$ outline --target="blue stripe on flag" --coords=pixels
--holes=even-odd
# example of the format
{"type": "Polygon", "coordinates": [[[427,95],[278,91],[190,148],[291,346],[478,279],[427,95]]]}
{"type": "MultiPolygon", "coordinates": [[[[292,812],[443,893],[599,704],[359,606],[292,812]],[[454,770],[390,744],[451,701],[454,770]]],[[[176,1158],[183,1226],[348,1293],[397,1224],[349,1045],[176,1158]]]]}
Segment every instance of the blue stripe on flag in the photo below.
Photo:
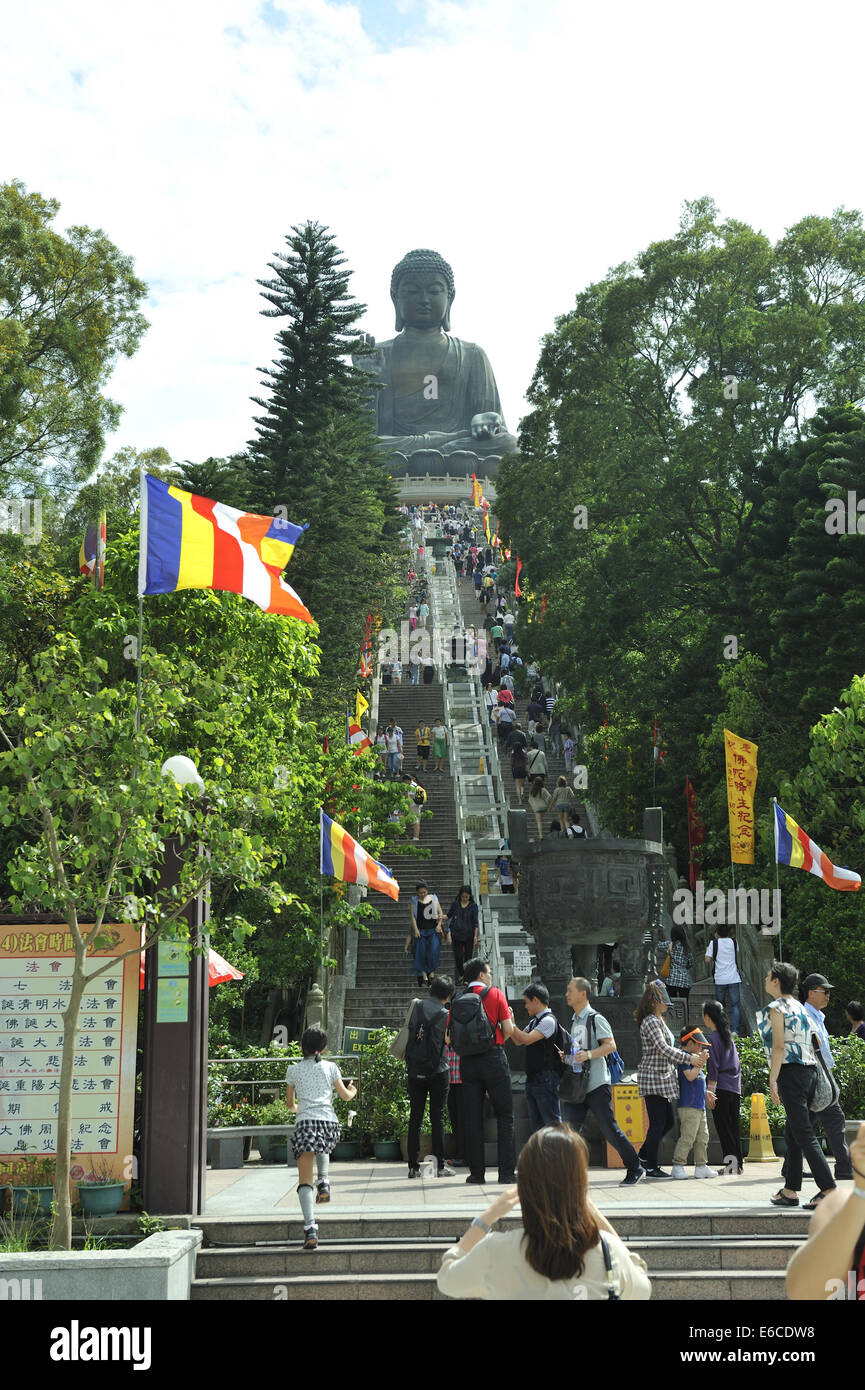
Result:
{"type": "Polygon", "coordinates": [[[265,535],[264,539],[273,539],[282,541],[288,544],[295,545],[298,539],[308,528],[308,524],[298,526],[280,517],[275,517],[273,521],[265,535]]]}
{"type": "Polygon", "coordinates": [[[777,850],[777,862],[787,865],[791,865],[792,847],[792,837],[788,828],[786,814],[776,801],[774,807],[776,822],[777,850]]]}
{"type": "Polygon", "coordinates": [[[142,593],[153,594],[172,592],[177,589],[182,539],[182,505],[176,498],[170,496],[165,482],[147,475],[145,479],[147,494],[146,583],[142,593]]]}
{"type": "Polygon", "coordinates": [[[332,820],[321,810],[320,815],[320,872],[334,877],[334,870],[331,852],[331,829],[333,824],[332,820]]]}

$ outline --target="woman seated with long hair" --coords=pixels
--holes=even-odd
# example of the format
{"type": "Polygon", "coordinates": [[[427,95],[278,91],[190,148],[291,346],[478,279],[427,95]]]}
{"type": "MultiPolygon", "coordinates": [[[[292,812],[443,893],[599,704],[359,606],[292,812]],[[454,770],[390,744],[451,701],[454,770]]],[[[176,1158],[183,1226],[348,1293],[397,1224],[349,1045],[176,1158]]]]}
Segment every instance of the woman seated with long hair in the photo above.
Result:
{"type": "Polygon", "coordinates": [[[584,1140],[567,1125],[545,1127],[533,1133],[519,1154],[518,1183],[499,1196],[480,1218],[476,1218],[458,1244],[445,1251],[437,1280],[440,1291],[454,1298],[493,1300],[648,1300],[652,1292],[644,1261],[630,1252],[588,1195],[588,1152],[584,1140]],[[519,1202],[523,1226],[502,1232],[491,1232],[495,1223],[519,1202]]]}

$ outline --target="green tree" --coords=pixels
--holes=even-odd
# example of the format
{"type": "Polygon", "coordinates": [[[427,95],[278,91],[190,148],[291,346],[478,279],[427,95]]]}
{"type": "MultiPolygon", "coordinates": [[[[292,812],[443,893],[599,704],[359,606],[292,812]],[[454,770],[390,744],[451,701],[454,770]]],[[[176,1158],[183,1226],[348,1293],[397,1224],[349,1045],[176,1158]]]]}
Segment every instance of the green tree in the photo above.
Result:
{"type": "MultiPolygon", "coordinates": [[[[50,1244],[53,1249],[71,1249],[70,1156],[73,1063],[79,1013],[85,986],[111,966],[107,963],[87,973],[87,957],[101,948],[103,923],[129,920],[130,902],[135,904],[132,919],[142,921],[148,946],[165,930],[189,940],[183,912],[211,878],[233,880],[266,893],[275,911],[292,900],[272,879],[277,857],[256,823],[259,809],[225,780],[208,781],[208,805],[160,774],[166,739],[198,694],[189,664],[149,654],[146,706],[138,735],[131,730],[131,686],[108,686],[92,691],[93,659],[85,659],[76,638],[60,633],[8,692],[8,706],[0,722],[0,823],[6,826],[20,819],[33,828],[33,838],[20,846],[9,868],[15,909],[22,910],[37,902],[42,910],[62,912],[72,935],[75,953],[71,987],[63,1021],[55,1192],[56,1212],[50,1244]],[[153,891],[168,836],[178,836],[181,846],[203,845],[209,858],[187,853],[178,885],[153,891]]],[[[107,662],[94,659],[100,675],[107,674],[107,662]]]]}
{"type": "Polygon", "coordinates": [[[19,181],[0,186],[0,486],[28,486],[48,459],[64,474],[80,480],[96,466],[103,451],[105,434],[117,426],[121,408],[102,393],[119,355],[133,356],[147,323],[137,309],[147,288],[135,275],[131,259],[120,252],[101,231],[83,227],[70,227],[65,237],[51,228],[60,203],[27,191],[19,181]]]}
{"type": "Polygon", "coordinates": [[[350,332],[366,307],[350,300],[349,277],[332,236],[317,223],[308,222],[287,236],[288,253],[277,253],[271,265],[275,278],[259,281],[271,307],[261,312],[284,323],[275,337],[280,351],[271,369],[263,369],[268,396],[254,399],[265,413],[256,417],[257,435],[251,443],[239,485],[249,509],[267,513],[284,504],[291,520],[309,525],[294,554],[287,577],[316,618],[321,633],[322,667],[315,698],[323,707],[340,701],[353,680],[367,612],[378,613],[386,624],[401,606],[404,595],[398,549],[400,527],[395,490],[378,457],[371,412],[369,375],[351,364],[349,355],[363,350],[358,334],[350,332]]]}
{"type": "MultiPolygon", "coordinates": [[[[656,714],[667,734],[666,787],[673,790],[672,819],[684,848],[684,773],[693,775],[718,702],[718,682],[734,663],[725,660],[730,638],[768,664],[781,643],[783,611],[795,623],[795,605],[772,588],[790,575],[770,553],[756,595],[757,571],[749,568],[764,507],[776,509],[774,542],[783,544],[781,514],[764,485],[781,457],[798,444],[807,413],[825,407],[839,433],[839,411],[865,393],[865,236],[860,213],[843,211],[798,222],[775,245],[740,221],[720,220],[711,199],[686,204],[677,236],[657,243],[583,292],[545,340],[529,394],[532,411],[523,423],[520,454],[504,461],[496,484],[502,525],[530,575],[531,593],[517,632],[524,650],[564,684],[589,733],[607,720],[649,732],[656,714]]],[[[798,595],[815,594],[818,546],[802,531],[798,595]]],[[[812,704],[828,688],[799,673],[812,704]]],[[[841,638],[822,670],[829,679],[839,668],[841,638]]],[[[839,579],[849,604],[850,565],[839,579]]],[[[825,456],[817,462],[820,484],[827,481],[825,456]]],[[[814,602],[814,621],[826,622],[826,611],[814,602]]]]}

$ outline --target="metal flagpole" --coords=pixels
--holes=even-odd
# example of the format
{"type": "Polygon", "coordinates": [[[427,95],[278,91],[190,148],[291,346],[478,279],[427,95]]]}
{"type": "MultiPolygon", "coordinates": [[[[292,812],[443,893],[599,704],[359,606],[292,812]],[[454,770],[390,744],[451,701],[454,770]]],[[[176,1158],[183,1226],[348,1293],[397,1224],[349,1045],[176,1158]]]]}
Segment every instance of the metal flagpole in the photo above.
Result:
{"type": "Polygon", "coordinates": [[[781,941],[781,905],[779,875],[779,866],[777,842],[777,813],[775,808],[778,800],[773,796],[771,806],[771,811],[773,823],[773,837],[776,886],[776,902],[778,906],[778,943],[776,959],[783,960],[781,941]]]}
{"type": "Polygon", "coordinates": [[[139,593],[138,600],[138,625],[137,648],[137,682],[135,716],[135,728],[136,734],[140,732],[142,692],[142,659],[143,637],[143,596],[139,593]]]}

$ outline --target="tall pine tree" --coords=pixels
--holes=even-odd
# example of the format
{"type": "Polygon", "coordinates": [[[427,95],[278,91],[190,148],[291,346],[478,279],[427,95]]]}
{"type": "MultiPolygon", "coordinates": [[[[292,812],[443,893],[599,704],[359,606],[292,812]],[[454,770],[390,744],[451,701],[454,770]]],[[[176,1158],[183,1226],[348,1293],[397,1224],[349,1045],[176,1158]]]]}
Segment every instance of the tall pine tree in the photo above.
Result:
{"type": "Polygon", "coordinates": [[[258,282],[270,307],[261,312],[283,322],[276,336],[280,352],[270,368],[262,369],[267,396],[253,398],[262,410],[243,470],[242,489],[249,508],[266,513],[283,504],[291,520],[310,524],[297,547],[287,577],[312,612],[321,630],[322,670],[317,692],[323,702],[343,697],[353,681],[367,613],[373,611],[386,625],[402,605],[402,567],[397,556],[400,527],[395,489],[384,468],[376,446],[369,375],[351,364],[350,354],[362,352],[362,339],[351,330],[366,309],[349,297],[350,274],[331,234],[317,222],[291,228],[287,253],[277,252],[269,266],[275,277],[258,282]]]}

